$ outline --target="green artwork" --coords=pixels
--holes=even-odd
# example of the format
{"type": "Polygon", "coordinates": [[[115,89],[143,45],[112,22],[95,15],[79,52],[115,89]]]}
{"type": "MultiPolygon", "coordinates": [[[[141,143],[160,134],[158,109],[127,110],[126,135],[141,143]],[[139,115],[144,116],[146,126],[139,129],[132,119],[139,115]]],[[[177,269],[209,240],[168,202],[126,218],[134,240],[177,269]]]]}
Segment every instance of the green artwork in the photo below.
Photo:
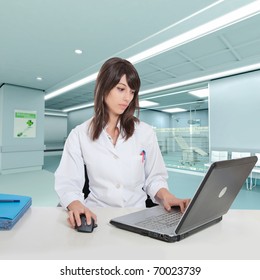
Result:
{"type": "Polygon", "coordinates": [[[17,138],[32,138],[36,137],[36,111],[25,111],[15,110],[14,119],[14,137],[17,138]]]}

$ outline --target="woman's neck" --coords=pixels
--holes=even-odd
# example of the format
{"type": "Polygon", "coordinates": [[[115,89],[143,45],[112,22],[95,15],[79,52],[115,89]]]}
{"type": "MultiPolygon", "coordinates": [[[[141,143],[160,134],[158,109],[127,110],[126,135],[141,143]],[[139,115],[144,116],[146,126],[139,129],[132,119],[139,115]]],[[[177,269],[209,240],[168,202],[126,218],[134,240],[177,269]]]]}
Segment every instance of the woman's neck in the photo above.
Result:
{"type": "Polygon", "coordinates": [[[117,126],[119,119],[118,117],[112,117],[111,119],[111,116],[107,124],[106,131],[110,136],[112,139],[112,143],[115,145],[117,141],[119,134],[119,128],[117,126]]]}
{"type": "Polygon", "coordinates": [[[111,115],[110,114],[109,119],[107,125],[110,129],[116,129],[118,124],[119,118],[119,116],[111,115]]]}

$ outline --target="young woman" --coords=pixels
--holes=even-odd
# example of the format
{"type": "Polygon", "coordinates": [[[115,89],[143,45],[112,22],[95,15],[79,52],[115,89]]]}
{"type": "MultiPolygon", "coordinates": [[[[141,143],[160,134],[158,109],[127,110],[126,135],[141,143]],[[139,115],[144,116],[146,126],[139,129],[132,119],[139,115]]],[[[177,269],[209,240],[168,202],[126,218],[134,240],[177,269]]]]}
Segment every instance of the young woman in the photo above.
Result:
{"type": "Polygon", "coordinates": [[[160,151],[155,133],[151,127],[134,116],[139,107],[138,96],[140,85],[140,78],[135,68],[129,61],[119,58],[111,58],[105,62],[101,68],[96,81],[94,96],[94,117],[73,129],[67,138],[60,164],[55,174],[55,187],[63,207],[67,208],[69,216],[68,221],[72,227],[81,225],[80,214],[85,214],[88,223],[90,224],[92,216],[96,221],[96,216],[90,209],[97,207],[144,207],[148,194],[154,202],[163,204],[167,211],[173,206],[179,206],[183,212],[189,203],[189,199],[178,199],[168,191],[167,180],[167,171],[160,151]],[[85,182],[84,166],[86,166],[89,182],[89,188],[90,192],[85,200],[82,191],[85,182]]]}

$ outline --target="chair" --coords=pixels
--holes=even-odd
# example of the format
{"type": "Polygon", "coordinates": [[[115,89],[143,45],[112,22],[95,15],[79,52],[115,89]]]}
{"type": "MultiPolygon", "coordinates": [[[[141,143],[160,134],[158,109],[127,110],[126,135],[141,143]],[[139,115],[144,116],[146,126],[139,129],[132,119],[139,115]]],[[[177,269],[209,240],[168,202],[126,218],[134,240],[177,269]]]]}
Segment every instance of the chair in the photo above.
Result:
{"type": "Polygon", "coordinates": [[[211,162],[214,162],[223,160],[227,160],[228,158],[228,152],[226,151],[211,151],[211,162]]]}
{"type": "MultiPolygon", "coordinates": [[[[249,152],[232,152],[231,155],[231,159],[236,159],[240,158],[247,157],[251,156],[251,153],[249,152]]],[[[247,179],[246,181],[246,186],[248,190],[251,190],[253,186],[252,179],[252,171],[249,177],[249,183],[247,179]]]]}
{"type": "Polygon", "coordinates": [[[195,155],[196,153],[202,156],[206,156],[209,154],[206,152],[198,147],[190,147],[183,137],[181,136],[175,136],[174,138],[177,143],[181,149],[182,151],[182,159],[181,163],[183,164],[188,163],[191,165],[193,165],[195,161],[195,155]]]}
{"type": "Polygon", "coordinates": [[[235,159],[240,158],[247,157],[251,156],[251,153],[249,152],[232,152],[231,155],[231,159],[235,159]]]}
{"type": "Polygon", "coordinates": [[[260,174],[260,153],[255,153],[255,157],[256,155],[258,159],[255,165],[255,166],[252,171],[252,177],[255,179],[253,185],[252,183],[252,188],[255,187],[256,187],[257,182],[257,178],[259,178],[258,174],[260,174]],[[253,176],[254,173],[257,176],[253,176]]]}
{"type": "Polygon", "coordinates": [[[255,167],[260,168],[260,153],[255,153],[255,157],[256,155],[258,159],[255,165],[255,167]]]}
{"type": "Polygon", "coordinates": [[[213,150],[211,151],[210,162],[205,164],[203,164],[207,167],[208,167],[214,162],[225,160],[229,159],[228,158],[228,152],[226,151],[217,151],[213,150]]]}

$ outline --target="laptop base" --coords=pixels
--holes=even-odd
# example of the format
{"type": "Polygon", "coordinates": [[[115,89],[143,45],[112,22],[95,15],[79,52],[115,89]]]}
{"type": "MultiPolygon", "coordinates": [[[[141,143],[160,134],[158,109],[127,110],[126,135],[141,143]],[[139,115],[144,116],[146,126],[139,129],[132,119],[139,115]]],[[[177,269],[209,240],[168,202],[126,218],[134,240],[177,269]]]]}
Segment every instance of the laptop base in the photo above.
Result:
{"type": "Polygon", "coordinates": [[[179,241],[185,238],[206,228],[216,224],[222,220],[222,216],[218,218],[205,224],[194,229],[189,231],[189,232],[178,235],[174,235],[160,234],[160,233],[147,230],[135,227],[111,220],[110,223],[118,228],[132,232],[137,233],[141,235],[150,237],[156,239],[171,243],[179,241]]]}

